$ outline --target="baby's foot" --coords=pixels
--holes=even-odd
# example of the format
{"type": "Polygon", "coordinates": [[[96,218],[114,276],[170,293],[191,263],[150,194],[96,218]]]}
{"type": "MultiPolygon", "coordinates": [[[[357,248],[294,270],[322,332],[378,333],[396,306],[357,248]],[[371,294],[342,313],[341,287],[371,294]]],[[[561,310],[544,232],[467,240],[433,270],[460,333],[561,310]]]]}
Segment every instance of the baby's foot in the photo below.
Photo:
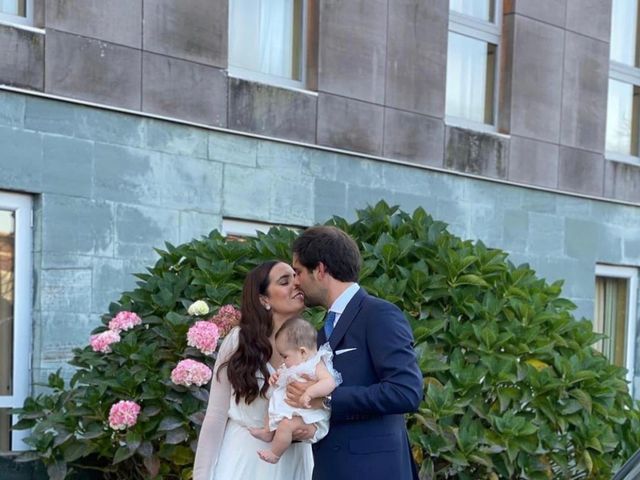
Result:
{"type": "Polygon", "coordinates": [[[273,436],[274,432],[272,432],[264,428],[248,428],[248,429],[252,436],[261,440],[268,443],[272,441],[273,436]]]}
{"type": "Polygon", "coordinates": [[[268,450],[261,450],[257,452],[259,457],[263,460],[269,463],[275,464],[279,461],[280,457],[276,455],[272,452],[268,450]]]}

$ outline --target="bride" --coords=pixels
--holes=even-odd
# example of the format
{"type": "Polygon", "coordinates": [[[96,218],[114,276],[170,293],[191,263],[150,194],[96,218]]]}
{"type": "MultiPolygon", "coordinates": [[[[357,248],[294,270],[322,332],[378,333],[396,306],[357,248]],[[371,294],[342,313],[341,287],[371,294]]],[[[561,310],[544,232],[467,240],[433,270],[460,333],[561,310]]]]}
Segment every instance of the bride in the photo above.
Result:
{"type": "Polygon", "coordinates": [[[267,393],[269,386],[265,381],[283,361],[275,348],[275,333],[285,320],[301,312],[304,307],[304,295],[294,285],[294,271],[288,263],[270,260],[253,269],[246,277],[242,294],[240,326],[233,329],[223,341],[217,358],[211,385],[209,402],[197,446],[193,476],[193,480],[225,480],[242,479],[271,480],[311,479],[313,467],[311,447],[309,443],[294,443],[283,455],[277,465],[261,461],[256,451],[268,449],[269,445],[253,437],[247,428],[262,426],[268,409],[267,393]]]}

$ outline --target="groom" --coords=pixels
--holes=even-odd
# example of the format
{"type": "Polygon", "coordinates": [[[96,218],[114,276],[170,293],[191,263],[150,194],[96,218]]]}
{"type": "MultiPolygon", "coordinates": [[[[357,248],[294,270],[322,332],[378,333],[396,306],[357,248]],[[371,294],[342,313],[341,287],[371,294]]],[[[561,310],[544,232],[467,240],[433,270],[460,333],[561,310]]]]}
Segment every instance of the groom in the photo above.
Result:
{"type": "MultiPolygon", "coordinates": [[[[343,383],[323,402],[331,411],[329,434],[314,446],[314,480],[349,480],[360,477],[368,480],[387,479],[403,480],[419,478],[411,455],[403,413],[417,411],[423,395],[423,379],[417,363],[410,326],[401,311],[391,303],[369,295],[357,283],[361,261],[360,253],[354,240],[341,230],[334,227],[318,226],[307,229],[293,242],[293,267],[296,273],[296,285],[304,292],[306,306],[322,306],[328,309],[324,327],[318,334],[318,343],[322,344],[328,341],[334,353],[334,368],[342,374],[343,383]]],[[[295,402],[297,392],[295,386],[290,392],[290,400],[295,402]]]]}

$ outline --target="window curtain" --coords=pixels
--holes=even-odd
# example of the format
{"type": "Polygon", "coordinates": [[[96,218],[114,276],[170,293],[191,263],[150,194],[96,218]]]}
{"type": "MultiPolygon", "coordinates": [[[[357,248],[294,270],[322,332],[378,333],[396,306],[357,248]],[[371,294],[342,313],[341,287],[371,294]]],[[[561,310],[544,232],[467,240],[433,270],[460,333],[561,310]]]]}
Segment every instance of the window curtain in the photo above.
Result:
{"type": "Polygon", "coordinates": [[[626,335],[627,295],[628,286],[626,279],[599,277],[596,282],[596,319],[593,330],[599,331],[607,336],[601,343],[601,351],[611,362],[618,366],[625,367],[626,357],[626,335]]]}
{"type": "Polygon", "coordinates": [[[293,78],[293,56],[294,0],[230,0],[229,5],[230,30],[229,41],[229,65],[266,74],[289,78],[293,78]]]}
{"type": "Polygon", "coordinates": [[[21,16],[25,16],[25,0],[0,0],[0,12],[7,14],[21,16]]]}

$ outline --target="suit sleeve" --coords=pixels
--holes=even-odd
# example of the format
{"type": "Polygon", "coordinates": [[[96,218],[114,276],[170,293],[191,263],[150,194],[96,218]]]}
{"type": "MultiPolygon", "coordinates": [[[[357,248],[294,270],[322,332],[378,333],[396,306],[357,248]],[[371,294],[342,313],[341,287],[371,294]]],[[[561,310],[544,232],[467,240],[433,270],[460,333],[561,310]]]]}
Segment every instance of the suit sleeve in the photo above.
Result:
{"type": "Polygon", "coordinates": [[[367,315],[366,311],[360,314],[370,317],[366,320],[366,340],[369,354],[378,382],[370,385],[362,385],[340,386],[332,393],[332,420],[354,420],[373,415],[400,414],[417,411],[423,396],[423,376],[418,366],[413,344],[413,335],[407,320],[398,308],[388,302],[380,302],[375,308],[375,314],[367,315]]]}

